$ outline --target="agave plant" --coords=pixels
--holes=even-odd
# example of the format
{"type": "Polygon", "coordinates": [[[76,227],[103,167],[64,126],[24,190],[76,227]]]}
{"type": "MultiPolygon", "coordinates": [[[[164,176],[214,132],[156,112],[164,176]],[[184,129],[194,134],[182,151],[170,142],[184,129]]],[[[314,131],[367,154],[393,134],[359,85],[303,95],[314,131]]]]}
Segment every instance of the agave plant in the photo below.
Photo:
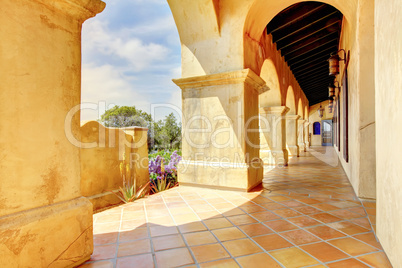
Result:
{"type": "Polygon", "coordinates": [[[123,154],[123,159],[121,163],[120,164],[120,175],[122,179],[123,183],[123,186],[118,188],[120,189],[116,192],[110,191],[114,194],[121,200],[126,203],[132,202],[136,200],[137,199],[144,197],[146,194],[146,190],[150,182],[146,183],[144,186],[140,186],[138,190],[136,186],[136,181],[132,175],[132,169],[128,163],[126,163],[125,154],[123,154]]]}
{"type": "Polygon", "coordinates": [[[156,193],[169,189],[171,185],[171,182],[168,182],[166,177],[162,176],[158,176],[160,177],[154,178],[153,177],[152,182],[150,185],[150,189],[151,193],[156,193]]]}

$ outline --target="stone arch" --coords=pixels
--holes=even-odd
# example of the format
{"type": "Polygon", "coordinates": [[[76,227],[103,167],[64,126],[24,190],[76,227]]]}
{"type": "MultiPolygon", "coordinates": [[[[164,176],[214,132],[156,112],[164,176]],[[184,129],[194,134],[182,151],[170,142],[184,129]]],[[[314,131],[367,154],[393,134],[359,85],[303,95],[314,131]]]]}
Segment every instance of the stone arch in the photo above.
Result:
{"type": "MultiPolygon", "coordinates": [[[[250,7],[249,11],[245,20],[244,33],[252,39],[259,40],[262,33],[267,24],[279,13],[283,10],[295,4],[301,2],[305,2],[298,0],[293,0],[271,1],[268,6],[266,0],[254,0],[250,7]]],[[[336,8],[343,13],[346,18],[351,21],[356,18],[355,10],[357,9],[358,4],[358,0],[322,0],[316,2],[321,2],[332,6],[336,8]]]]}
{"type": "Polygon", "coordinates": [[[289,86],[287,90],[286,97],[286,105],[289,109],[288,115],[292,115],[296,114],[296,104],[294,91],[292,86],[289,86]]]}
{"type": "Polygon", "coordinates": [[[301,119],[305,119],[304,116],[304,112],[302,100],[300,97],[298,101],[297,111],[297,115],[300,115],[301,119]]]}
{"type": "Polygon", "coordinates": [[[265,81],[267,86],[268,86],[269,90],[263,93],[259,96],[260,107],[282,106],[281,96],[280,85],[278,74],[274,63],[271,59],[266,59],[263,64],[262,69],[261,67],[260,77],[265,81]]]}

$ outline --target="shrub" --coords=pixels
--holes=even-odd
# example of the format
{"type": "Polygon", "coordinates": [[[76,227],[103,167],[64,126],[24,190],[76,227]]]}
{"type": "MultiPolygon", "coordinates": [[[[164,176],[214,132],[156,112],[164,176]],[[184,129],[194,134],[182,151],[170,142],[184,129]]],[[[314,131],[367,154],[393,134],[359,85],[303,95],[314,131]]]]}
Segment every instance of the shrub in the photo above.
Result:
{"type": "Polygon", "coordinates": [[[177,185],[177,166],[181,158],[181,157],[177,151],[175,151],[168,157],[166,156],[170,153],[163,151],[157,153],[155,159],[150,161],[149,167],[150,179],[150,185],[151,193],[156,193],[168,189],[177,185]],[[165,166],[165,160],[167,164],[165,166]]]}

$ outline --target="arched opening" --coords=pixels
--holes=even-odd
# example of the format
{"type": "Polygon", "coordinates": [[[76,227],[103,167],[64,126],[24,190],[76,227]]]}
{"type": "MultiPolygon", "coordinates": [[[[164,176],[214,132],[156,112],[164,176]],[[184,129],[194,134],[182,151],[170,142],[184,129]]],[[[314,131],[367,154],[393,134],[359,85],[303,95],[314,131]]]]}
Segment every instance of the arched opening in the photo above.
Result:
{"type": "Polygon", "coordinates": [[[286,105],[289,109],[289,113],[287,114],[294,115],[296,114],[296,104],[294,91],[292,86],[289,86],[286,93],[286,105]]]}

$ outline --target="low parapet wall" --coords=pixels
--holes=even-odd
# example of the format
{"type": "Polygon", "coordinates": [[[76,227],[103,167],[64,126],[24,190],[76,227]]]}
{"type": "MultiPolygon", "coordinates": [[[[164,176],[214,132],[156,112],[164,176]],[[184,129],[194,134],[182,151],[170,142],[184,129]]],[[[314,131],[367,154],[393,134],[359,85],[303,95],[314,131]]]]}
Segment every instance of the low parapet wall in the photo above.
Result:
{"type": "Polygon", "coordinates": [[[122,202],[109,191],[117,190],[122,184],[122,179],[120,173],[120,164],[125,154],[126,161],[132,168],[137,185],[137,187],[144,185],[149,181],[148,164],[147,128],[137,127],[115,128],[108,128],[95,121],[89,121],[81,126],[81,147],[80,151],[81,157],[81,194],[89,199],[93,205],[94,211],[122,202]]]}

